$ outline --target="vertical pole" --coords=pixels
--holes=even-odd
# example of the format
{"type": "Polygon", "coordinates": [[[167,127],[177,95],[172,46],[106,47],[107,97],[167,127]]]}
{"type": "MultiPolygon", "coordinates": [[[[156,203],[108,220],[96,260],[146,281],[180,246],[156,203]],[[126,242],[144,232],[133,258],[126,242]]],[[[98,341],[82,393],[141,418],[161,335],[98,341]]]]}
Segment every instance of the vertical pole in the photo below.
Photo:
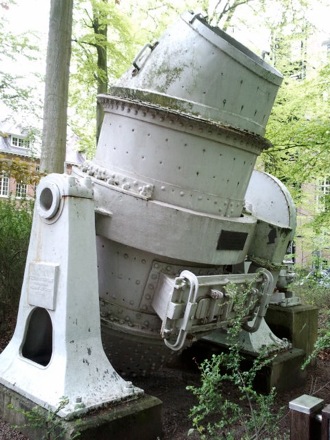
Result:
{"type": "Polygon", "coordinates": [[[289,405],[291,415],[290,436],[290,440],[316,440],[320,439],[320,425],[315,416],[318,411],[323,407],[324,401],[313,396],[303,395],[298,398],[290,402],[289,405]]]}
{"type": "Polygon", "coordinates": [[[321,440],[329,440],[330,436],[330,412],[330,405],[327,405],[323,408],[322,413],[322,429],[321,440]]]}

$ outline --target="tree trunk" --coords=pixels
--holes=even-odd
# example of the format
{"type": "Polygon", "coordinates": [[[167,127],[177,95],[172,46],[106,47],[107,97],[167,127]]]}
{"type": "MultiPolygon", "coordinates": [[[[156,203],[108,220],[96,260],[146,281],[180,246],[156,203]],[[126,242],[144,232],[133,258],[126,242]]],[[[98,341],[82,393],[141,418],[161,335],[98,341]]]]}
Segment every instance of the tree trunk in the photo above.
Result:
{"type": "MultiPolygon", "coordinates": [[[[95,35],[99,37],[102,36],[102,44],[96,44],[97,54],[97,94],[103,94],[107,93],[108,89],[108,81],[107,58],[107,26],[105,20],[102,20],[101,12],[94,8],[93,13],[93,27],[95,35]]],[[[103,106],[97,101],[96,114],[96,142],[97,144],[100,132],[104,116],[103,106]]],[[[103,0],[104,4],[108,2],[108,0],[103,0]]],[[[100,39],[96,40],[100,42],[100,39]]]]}
{"type": "Polygon", "coordinates": [[[41,172],[52,172],[63,173],[66,153],[67,117],[69,74],[71,51],[72,18],[73,4],[73,0],[51,0],[48,41],[44,107],[42,145],[40,168],[41,172]]]}

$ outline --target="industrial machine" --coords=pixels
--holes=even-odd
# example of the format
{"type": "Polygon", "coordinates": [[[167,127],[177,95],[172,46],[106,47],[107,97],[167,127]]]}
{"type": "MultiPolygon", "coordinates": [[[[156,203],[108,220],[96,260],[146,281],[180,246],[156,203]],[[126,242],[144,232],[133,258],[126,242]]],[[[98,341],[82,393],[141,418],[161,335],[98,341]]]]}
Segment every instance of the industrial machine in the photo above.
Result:
{"type": "MultiPolygon", "coordinates": [[[[147,44],[136,57],[130,70],[110,89],[109,94],[99,96],[105,115],[95,158],[74,171],[76,178],[90,176],[93,182],[98,250],[98,265],[103,341],[114,367],[122,373],[144,374],[155,368],[196,339],[217,329],[225,329],[233,315],[232,302],[226,291],[227,284],[235,284],[242,289],[250,283],[250,299],[247,304],[244,330],[250,334],[257,332],[275,289],[281,271],[281,281],[286,280],[283,259],[295,228],[295,210],[291,197],[282,183],[272,176],[254,169],[258,155],[271,144],[262,136],[282,77],[279,72],[221,30],[210,26],[202,16],[187,12],[155,44],[147,44]]],[[[262,336],[262,343],[266,344],[267,336],[262,336]]]]}
{"type": "Polygon", "coordinates": [[[41,404],[56,408],[61,395],[69,396],[70,404],[58,415],[69,417],[111,401],[136,397],[143,392],[120,378],[125,374],[143,375],[157,368],[199,338],[221,339],[235,314],[235,295],[246,294],[244,317],[242,321],[242,340],[253,352],[266,345],[282,346],[284,342],[271,333],[264,318],[270,300],[285,300],[287,282],[291,279],[282,262],[295,230],[295,208],[287,189],[280,181],[268,174],[254,169],[258,155],[271,144],[264,138],[265,129],[282,77],[278,71],[218,28],[211,27],[203,16],[187,12],[155,44],[147,44],[136,57],[130,70],[106,94],[98,97],[105,113],[95,158],[72,170],[72,176],[52,174],[43,179],[38,188],[35,214],[16,330],[12,341],[0,357],[0,382],[41,404]],[[98,308],[100,304],[103,349],[101,345],[98,308]]]}

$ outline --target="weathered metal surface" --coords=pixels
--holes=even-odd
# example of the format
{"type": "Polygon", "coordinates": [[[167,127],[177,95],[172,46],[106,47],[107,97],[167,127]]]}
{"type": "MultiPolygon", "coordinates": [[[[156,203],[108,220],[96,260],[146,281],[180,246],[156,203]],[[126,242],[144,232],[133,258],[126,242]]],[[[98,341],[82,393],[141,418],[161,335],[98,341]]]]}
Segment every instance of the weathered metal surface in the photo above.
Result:
{"type": "MultiPolygon", "coordinates": [[[[252,201],[254,211],[246,211],[246,194],[254,193],[254,168],[258,155],[270,145],[262,135],[282,77],[277,71],[219,29],[210,27],[202,16],[186,13],[179,20],[181,33],[174,32],[177,24],[166,32],[156,45],[147,44],[137,56],[131,69],[110,89],[110,95],[101,95],[97,98],[103,106],[105,115],[95,157],[73,173],[78,176],[90,175],[93,181],[98,241],[98,272],[104,346],[118,371],[141,374],[158,367],[172,354],[163,342],[161,335],[162,322],[169,322],[157,305],[169,301],[159,282],[165,277],[174,278],[187,271],[198,277],[226,276],[231,283],[240,283],[244,278],[244,262],[248,256],[253,257],[252,273],[259,267],[267,267],[272,273],[267,292],[263,292],[263,309],[267,307],[270,296],[275,286],[283,257],[294,227],[293,222],[277,221],[279,207],[281,216],[293,216],[291,200],[280,198],[270,214],[274,222],[268,221],[265,227],[262,206],[258,201],[259,194],[263,202],[267,199],[267,191],[260,184],[252,201]],[[268,244],[268,223],[276,232],[274,240],[268,244]],[[124,344],[130,348],[128,352],[123,349],[124,344]]],[[[194,325],[187,325],[181,342],[170,346],[180,350],[204,333],[227,325],[227,319],[215,319],[206,326],[202,319],[195,318],[194,325]]],[[[257,330],[263,319],[261,314],[256,320],[247,309],[248,322],[244,325],[249,332],[257,330]]],[[[199,317],[209,308],[208,300],[201,295],[194,306],[199,317]]],[[[275,181],[272,196],[277,199],[283,188],[275,181]]],[[[180,327],[184,318],[180,316],[178,325],[173,325],[173,338],[181,332],[180,327]]],[[[182,308],[190,307],[187,301],[182,308]]]]}
{"type": "Polygon", "coordinates": [[[264,149],[269,147],[269,142],[259,136],[250,135],[235,129],[159,108],[118,99],[108,96],[102,96],[98,98],[104,107],[105,116],[95,157],[92,162],[95,170],[90,165],[89,174],[93,173],[110,183],[114,182],[117,187],[136,193],[148,185],[153,188],[147,192],[150,198],[181,207],[211,214],[229,217],[239,217],[242,212],[245,194],[257,157],[264,149]],[[125,175],[116,179],[111,176],[119,174],[125,175]]]}
{"type": "MultiPolygon", "coordinates": [[[[321,439],[321,425],[318,412],[324,407],[324,400],[308,395],[303,395],[289,402],[290,414],[290,440],[312,440],[321,439]]],[[[324,432],[324,438],[328,439],[328,432],[324,432]]]]}
{"type": "Polygon", "coordinates": [[[115,371],[107,358],[102,345],[100,328],[94,209],[92,183],[89,177],[80,180],[68,175],[51,174],[43,179],[38,187],[31,237],[16,327],[12,340],[0,356],[0,383],[44,407],[56,412],[59,416],[69,418],[79,415],[106,404],[134,398],[144,392],[122,379],[115,371]],[[59,410],[63,398],[68,399],[68,403],[59,410]]]}
{"type": "Polygon", "coordinates": [[[288,247],[288,243],[292,240],[296,226],[296,213],[293,200],[285,186],[275,177],[263,172],[254,171],[249,184],[246,195],[246,207],[252,214],[258,216],[258,223],[255,233],[255,239],[249,250],[249,257],[256,260],[267,262],[277,265],[283,265],[283,259],[288,247]]]}
{"type": "Polygon", "coordinates": [[[178,351],[185,346],[187,335],[197,333],[201,334],[210,332],[217,328],[226,327],[235,317],[237,313],[235,309],[235,295],[241,295],[246,294],[245,309],[245,314],[242,318],[242,326],[250,332],[257,331],[261,320],[265,315],[269,298],[273,290],[273,279],[271,273],[263,269],[259,273],[247,274],[197,276],[193,273],[186,270],[181,273],[179,277],[173,278],[163,275],[152,304],[154,309],[162,320],[161,333],[166,345],[173,350],[178,351]],[[229,292],[235,285],[235,294],[229,292]],[[250,321],[254,321],[251,327],[246,323],[250,321]]]}
{"type": "MultiPolygon", "coordinates": [[[[249,283],[256,273],[264,280],[249,291],[243,328],[251,334],[264,327],[263,317],[280,272],[283,258],[295,226],[293,203],[284,186],[273,177],[253,172],[257,157],[271,144],[262,137],[282,77],[276,70],[220,30],[209,26],[204,18],[187,12],[180,19],[180,33],[176,32],[177,24],[164,35],[157,45],[147,45],[134,61],[134,69],[127,72],[108,94],[97,97],[106,110],[95,157],[73,171],[73,180],[63,177],[67,185],[65,193],[47,180],[39,186],[40,200],[34,222],[34,232],[28,264],[32,279],[42,272],[45,279],[53,279],[51,292],[43,299],[34,288],[23,286],[22,301],[40,310],[40,322],[49,327],[49,316],[54,329],[70,327],[78,314],[79,322],[89,315],[80,331],[84,342],[72,353],[74,337],[55,338],[53,346],[48,332],[48,371],[56,364],[59,346],[63,347],[62,359],[69,352],[73,368],[80,370],[80,361],[86,359],[81,351],[90,348],[86,325],[91,319],[96,330],[100,323],[95,315],[95,294],[99,293],[104,347],[115,369],[123,373],[145,374],[157,368],[173,355],[173,349],[180,350],[204,334],[226,326],[235,313],[229,301],[221,299],[219,284],[225,280],[238,288],[249,283]],[[191,296],[181,292],[180,305],[176,305],[178,292],[169,293],[162,282],[180,279],[182,275],[198,282],[199,289],[191,296]],[[59,307],[55,284],[57,277],[65,285],[63,310],[59,307]],[[59,226],[62,222],[67,243],[61,244],[59,226]],[[58,267],[58,254],[67,265],[58,267]],[[88,190],[82,190],[85,181],[92,182],[88,190]],[[94,252],[95,233],[97,237],[97,258],[94,252]],[[69,206],[74,215],[65,217],[69,206]],[[93,314],[88,304],[90,294],[93,314]]],[[[96,382],[95,389],[101,388],[112,399],[135,395],[134,388],[127,387],[115,372],[111,374],[124,390],[119,391],[115,383],[90,375],[96,382]]],[[[72,372],[70,387],[89,381],[72,372]]],[[[95,331],[95,352],[100,354],[100,362],[105,362],[95,331]]],[[[55,383],[64,395],[72,391],[55,383]]],[[[32,372],[39,360],[30,357],[32,372]]],[[[23,321],[27,319],[29,309],[24,309],[23,321]]],[[[90,371],[86,361],[81,371],[90,371]]],[[[23,351],[23,358],[29,357],[29,350],[23,351]]],[[[95,359],[93,373],[99,368],[95,359]]],[[[22,338],[23,324],[17,335],[22,338]]],[[[17,357],[17,365],[24,361],[17,357]]]]}
{"type": "Polygon", "coordinates": [[[185,114],[193,115],[263,135],[282,76],[279,72],[244,46],[218,28],[210,26],[201,15],[187,12],[159,39],[158,44],[148,45],[138,57],[133,66],[110,90],[111,95],[159,105],[163,107],[173,109],[185,114]]]}

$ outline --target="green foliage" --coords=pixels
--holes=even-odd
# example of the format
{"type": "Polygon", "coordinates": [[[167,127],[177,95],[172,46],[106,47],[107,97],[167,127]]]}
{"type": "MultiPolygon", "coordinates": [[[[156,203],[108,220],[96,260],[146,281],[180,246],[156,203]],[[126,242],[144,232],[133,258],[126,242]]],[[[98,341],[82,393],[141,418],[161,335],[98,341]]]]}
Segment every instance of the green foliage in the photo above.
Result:
{"type": "Polygon", "coordinates": [[[191,432],[198,433],[201,440],[216,439],[224,438],[228,440],[240,438],[245,439],[263,439],[268,437],[274,439],[279,438],[278,423],[282,415],[274,412],[275,388],[267,395],[256,392],[254,385],[257,373],[271,362],[275,354],[270,355],[269,351],[265,350],[252,362],[252,366],[247,369],[245,360],[240,351],[239,336],[245,311],[244,305],[247,300],[249,288],[244,293],[236,291],[232,286],[231,293],[234,300],[236,316],[232,321],[228,331],[229,346],[228,350],[203,361],[200,366],[201,376],[201,387],[189,386],[188,389],[197,397],[198,403],[190,410],[190,416],[194,428],[191,432]],[[237,398],[228,392],[228,386],[237,398]]]}
{"type": "Polygon", "coordinates": [[[301,298],[304,303],[318,307],[324,314],[324,311],[330,308],[330,297],[329,286],[320,284],[318,279],[313,277],[307,279],[305,278],[299,279],[291,286],[297,296],[301,298]]]}
{"type": "MultiPolygon", "coordinates": [[[[323,351],[330,350],[330,298],[329,285],[322,285],[320,282],[321,279],[316,271],[315,276],[309,276],[302,270],[298,275],[296,280],[292,287],[296,295],[302,299],[303,303],[312,305],[318,307],[319,311],[319,321],[318,336],[312,352],[303,365],[302,368],[304,368],[312,362],[323,351]]],[[[323,280],[329,284],[330,278],[323,280]]]]}
{"type": "Polygon", "coordinates": [[[325,318],[322,326],[319,330],[318,337],[314,346],[314,348],[311,354],[308,358],[304,364],[302,368],[304,368],[317,357],[322,351],[326,351],[330,350],[330,311],[326,310],[325,312],[324,310],[324,316],[325,318]]]}
{"type": "MultiPolygon", "coordinates": [[[[11,176],[13,178],[18,182],[23,182],[30,185],[37,185],[41,177],[41,173],[35,171],[35,164],[32,162],[28,162],[19,158],[13,157],[9,157],[2,153],[0,153],[0,170],[4,173],[11,176]]],[[[3,135],[0,131],[0,137],[3,135]]]]}
{"type": "Polygon", "coordinates": [[[23,279],[32,221],[32,202],[27,200],[15,200],[7,199],[5,200],[0,200],[0,295],[0,301],[13,309],[17,309],[23,279]]]}
{"type": "Polygon", "coordinates": [[[108,55],[108,75],[110,80],[118,77],[127,67],[132,55],[132,36],[130,32],[130,22],[113,1],[95,0],[81,0],[75,4],[74,16],[73,57],[73,66],[79,66],[79,69],[72,71],[72,78],[85,86],[90,91],[90,87],[95,87],[95,80],[100,74],[101,76],[106,72],[97,72],[96,51],[98,46],[106,48],[108,55]],[[94,33],[96,18],[100,28],[108,27],[108,40],[105,35],[94,33]]]}
{"type": "Polygon", "coordinates": [[[321,195],[318,200],[319,205],[316,204],[316,193],[319,181],[330,175],[330,167],[328,159],[330,148],[330,138],[327,90],[330,76],[330,68],[328,63],[310,79],[297,81],[291,78],[285,79],[280,91],[267,127],[266,135],[274,146],[263,153],[261,157],[266,171],[276,176],[288,187],[295,202],[303,216],[299,224],[297,235],[304,236],[305,248],[310,247],[320,233],[328,228],[330,224],[329,198],[325,195],[321,195]],[[325,209],[318,209],[322,202],[325,209]],[[308,244],[307,236],[311,236],[308,244]]]}
{"type": "Polygon", "coordinates": [[[266,135],[271,141],[274,147],[263,154],[263,158],[267,171],[288,182],[299,184],[310,181],[316,177],[327,176],[330,172],[330,168],[326,159],[330,148],[330,133],[328,123],[328,109],[329,105],[325,95],[324,82],[325,77],[329,78],[330,71],[328,64],[320,72],[318,76],[309,80],[299,81],[291,79],[286,79],[280,91],[269,122],[266,135]]]}
{"type": "Polygon", "coordinates": [[[19,111],[20,115],[33,113],[40,116],[41,106],[39,89],[40,79],[37,74],[33,75],[34,80],[26,81],[26,70],[21,68],[27,60],[40,63],[40,50],[38,38],[33,33],[23,33],[19,34],[12,32],[6,17],[6,11],[10,9],[15,2],[10,0],[5,2],[0,2],[0,9],[2,16],[0,20],[0,101],[8,107],[13,113],[19,111]]]}
{"type": "Polygon", "coordinates": [[[96,95],[100,93],[99,86],[103,83],[105,88],[102,92],[106,92],[108,82],[112,82],[122,74],[128,67],[136,48],[136,43],[131,32],[131,24],[128,17],[124,15],[115,1],[109,0],[82,0],[75,2],[73,22],[73,38],[70,80],[69,107],[76,110],[69,115],[69,125],[79,139],[80,149],[91,156],[95,153],[96,114],[96,95]],[[103,56],[104,66],[100,66],[100,60],[103,56]]]}
{"type": "MultiPolygon", "coordinates": [[[[9,409],[16,411],[23,416],[26,423],[23,425],[18,425],[14,428],[31,428],[36,430],[40,430],[41,435],[40,440],[60,440],[65,438],[66,429],[63,420],[58,416],[59,412],[67,406],[69,402],[69,398],[62,397],[58,406],[55,411],[45,410],[40,407],[35,407],[30,410],[17,409],[11,404],[8,405],[9,409]]],[[[72,440],[77,438],[81,435],[79,432],[75,432],[70,437],[72,440]]],[[[79,424],[79,419],[76,423],[79,424]]]]}

